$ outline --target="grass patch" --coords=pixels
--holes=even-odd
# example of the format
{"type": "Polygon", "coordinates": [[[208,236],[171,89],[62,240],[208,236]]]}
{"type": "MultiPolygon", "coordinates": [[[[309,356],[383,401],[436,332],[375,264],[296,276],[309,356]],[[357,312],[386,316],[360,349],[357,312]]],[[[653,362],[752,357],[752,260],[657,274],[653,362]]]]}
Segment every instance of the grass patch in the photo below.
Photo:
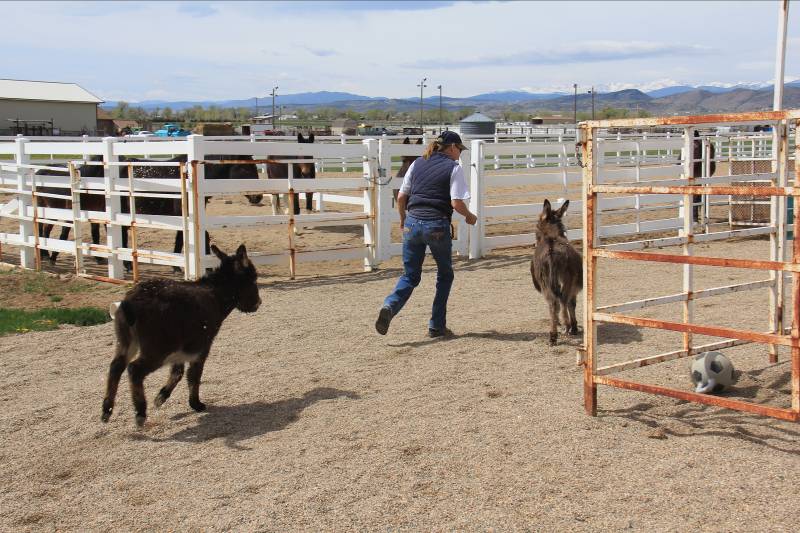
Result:
{"type": "Polygon", "coordinates": [[[58,309],[54,308],[31,311],[19,309],[0,308],[0,336],[12,333],[24,333],[30,331],[44,331],[56,329],[61,324],[71,324],[81,326],[87,326],[100,324],[111,321],[107,311],[94,307],[84,307],[72,309],[58,309]]]}

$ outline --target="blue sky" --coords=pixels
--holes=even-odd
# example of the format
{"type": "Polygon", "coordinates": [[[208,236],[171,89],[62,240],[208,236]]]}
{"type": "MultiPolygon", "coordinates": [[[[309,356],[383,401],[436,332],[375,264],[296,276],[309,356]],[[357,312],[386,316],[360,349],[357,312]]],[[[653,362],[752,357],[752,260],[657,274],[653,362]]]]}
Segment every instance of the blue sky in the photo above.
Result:
{"type": "MultiPolygon", "coordinates": [[[[431,95],[440,83],[446,96],[459,97],[500,90],[571,91],[573,83],[606,91],[635,87],[647,90],[678,84],[769,83],[773,79],[778,8],[776,0],[743,2],[480,2],[420,1],[398,2],[24,2],[4,3],[4,30],[0,35],[3,52],[0,75],[6,78],[76,82],[105,100],[208,100],[265,97],[276,84],[281,94],[315,91],[345,91],[370,96],[411,97],[418,94],[416,86],[424,76],[431,95]]],[[[800,6],[791,5],[786,73],[787,81],[800,78],[800,6]]]]}

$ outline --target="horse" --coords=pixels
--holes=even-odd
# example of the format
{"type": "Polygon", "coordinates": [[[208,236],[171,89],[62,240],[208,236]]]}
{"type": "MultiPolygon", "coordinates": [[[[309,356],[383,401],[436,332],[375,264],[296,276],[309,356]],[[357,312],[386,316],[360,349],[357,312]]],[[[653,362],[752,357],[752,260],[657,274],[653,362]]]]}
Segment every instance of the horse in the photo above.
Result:
{"type": "MultiPolygon", "coordinates": [[[[316,174],[315,165],[312,157],[308,156],[268,156],[268,159],[308,159],[309,163],[293,163],[293,179],[316,179],[316,174]]],[[[267,163],[267,173],[268,179],[288,179],[288,163],[267,163]]],[[[306,210],[309,212],[313,211],[313,192],[306,192],[306,210]]],[[[302,134],[298,133],[297,138],[298,143],[314,143],[314,133],[309,134],[308,138],[304,138],[302,134]]],[[[300,215],[299,194],[294,192],[294,215],[300,215]]],[[[273,194],[273,214],[276,214],[280,207],[279,194],[273,194]]]]}
{"type": "MultiPolygon", "coordinates": [[[[401,166],[396,175],[399,178],[403,178],[408,170],[412,163],[417,160],[419,156],[402,156],[402,162],[401,166]]],[[[392,207],[396,204],[399,189],[393,189],[393,198],[392,207]]],[[[406,137],[402,143],[406,145],[411,144],[409,137],[406,137]]],[[[419,145],[423,144],[422,138],[419,138],[415,144],[419,145]]]]}
{"type": "MultiPolygon", "coordinates": [[[[205,179],[259,179],[255,164],[241,163],[229,163],[215,164],[206,164],[205,179]]],[[[144,214],[174,216],[182,216],[182,203],[180,198],[166,198],[136,197],[136,214],[144,214]]],[[[180,179],[180,170],[178,166],[133,166],[134,178],[169,179],[180,179]]],[[[214,155],[209,155],[204,158],[209,161],[235,160],[252,159],[252,156],[214,155]]],[[[175,239],[173,253],[182,253],[184,240],[183,230],[177,230],[175,239]]],[[[263,197],[260,193],[255,195],[245,195],[252,205],[259,205],[263,197]]],[[[160,162],[187,163],[187,155],[180,155],[168,160],[161,160],[160,162]]],[[[122,235],[122,247],[127,248],[129,227],[124,225],[122,235]]],[[[122,196],[121,209],[123,213],[130,213],[129,199],[122,196]]],[[[120,168],[120,179],[128,180],[128,165],[120,168]]],[[[136,162],[159,162],[158,160],[127,158],[123,161],[136,162]]],[[[207,231],[205,235],[206,247],[206,253],[210,253],[210,237],[207,231]]],[[[130,262],[126,261],[125,268],[130,269],[130,262]]],[[[205,197],[206,205],[211,197],[205,197]]]]}
{"type": "Polygon", "coordinates": [[[582,290],[582,262],[580,254],[575,250],[566,238],[566,232],[562,219],[569,204],[569,199],[557,210],[552,210],[549,200],[545,199],[536,229],[536,244],[530,268],[534,286],[537,291],[543,294],[549,306],[551,322],[549,341],[551,346],[556,345],[560,310],[566,333],[570,335],[578,335],[578,330],[575,312],[577,295],[582,290]]]}
{"type": "MultiPolygon", "coordinates": [[[[105,211],[105,200],[104,196],[97,194],[80,193],[80,200],[81,209],[91,211],[105,211]]],[[[37,196],[37,205],[40,207],[58,209],[72,209],[72,201],[67,199],[44,196],[37,196]]],[[[83,164],[78,167],[78,171],[81,177],[103,177],[105,168],[101,165],[89,165],[83,164]]],[[[36,189],[38,193],[62,195],[67,195],[69,190],[61,187],[44,187],[36,189]]],[[[100,243],[100,223],[91,223],[91,232],[92,242],[96,245],[100,243]]],[[[59,252],[40,249],[41,258],[48,258],[51,265],[56,263],[59,252]]],[[[53,225],[39,223],[37,231],[40,237],[49,238],[53,225]]],[[[35,175],[69,175],[58,171],[41,169],[36,171],[35,175]]],[[[62,226],[59,240],[67,240],[70,232],[70,226],[62,226]]],[[[103,161],[102,156],[94,155],[89,159],[94,162],[103,161]]],[[[95,257],[97,264],[106,264],[106,258],[95,257]]],[[[67,168],[67,164],[58,163],[50,166],[67,168]]]]}

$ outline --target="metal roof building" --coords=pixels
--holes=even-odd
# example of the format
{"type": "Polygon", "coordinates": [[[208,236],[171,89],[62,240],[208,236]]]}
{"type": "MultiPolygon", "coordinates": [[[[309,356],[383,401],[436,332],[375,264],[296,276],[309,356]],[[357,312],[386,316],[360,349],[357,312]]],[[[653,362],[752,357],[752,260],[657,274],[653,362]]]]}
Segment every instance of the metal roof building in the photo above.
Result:
{"type": "Polygon", "coordinates": [[[94,134],[97,128],[97,106],[104,101],[74,83],[0,79],[0,134],[54,135],[94,134]]]}

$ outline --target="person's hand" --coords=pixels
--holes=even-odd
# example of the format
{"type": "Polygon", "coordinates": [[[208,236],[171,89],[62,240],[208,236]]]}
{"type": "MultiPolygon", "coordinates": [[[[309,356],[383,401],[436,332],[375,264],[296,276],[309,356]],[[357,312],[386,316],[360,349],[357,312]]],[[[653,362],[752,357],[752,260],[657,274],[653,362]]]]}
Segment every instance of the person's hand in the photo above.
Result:
{"type": "Polygon", "coordinates": [[[470,225],[475,225],[477,221],[477,217],[473,213],[469,213],[465,218],[467,224],[470,225]]]}

